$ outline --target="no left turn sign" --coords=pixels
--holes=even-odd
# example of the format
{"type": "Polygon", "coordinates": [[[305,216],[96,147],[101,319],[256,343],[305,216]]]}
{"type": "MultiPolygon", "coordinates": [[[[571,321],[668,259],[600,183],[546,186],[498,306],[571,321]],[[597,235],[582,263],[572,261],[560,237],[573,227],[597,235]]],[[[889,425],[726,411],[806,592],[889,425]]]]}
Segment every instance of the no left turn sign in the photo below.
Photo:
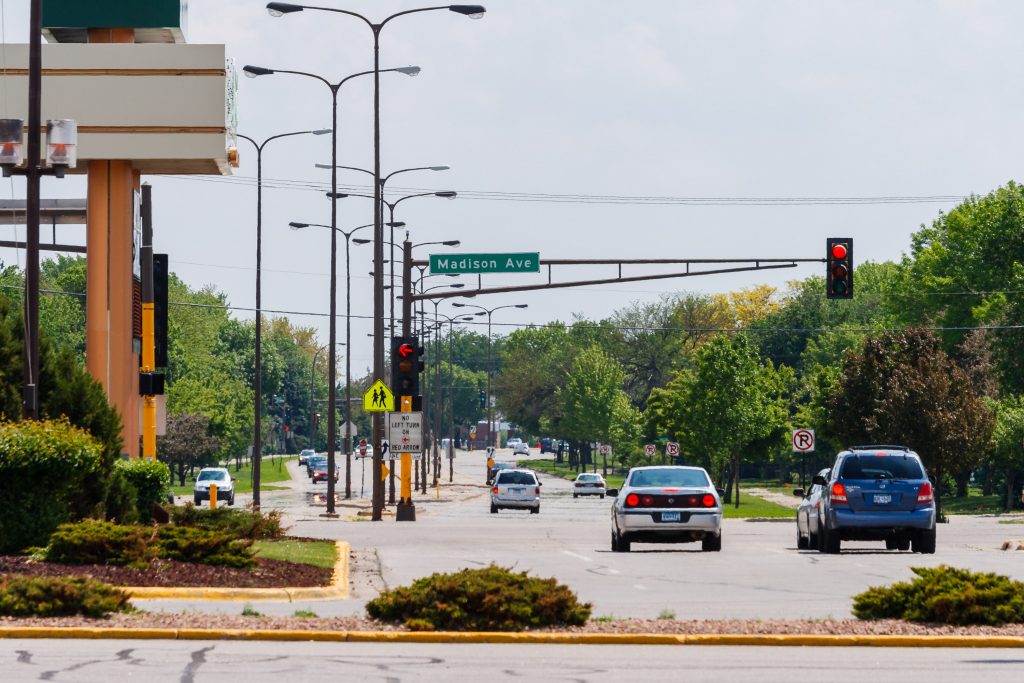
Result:
{"type": "Polygon", "coordinates": [[[808,429],[799,429],[793,431],[792,438],[792,446],[794,452],[810,452],[814,451],[815,437],[814,430],[808,429]]]}

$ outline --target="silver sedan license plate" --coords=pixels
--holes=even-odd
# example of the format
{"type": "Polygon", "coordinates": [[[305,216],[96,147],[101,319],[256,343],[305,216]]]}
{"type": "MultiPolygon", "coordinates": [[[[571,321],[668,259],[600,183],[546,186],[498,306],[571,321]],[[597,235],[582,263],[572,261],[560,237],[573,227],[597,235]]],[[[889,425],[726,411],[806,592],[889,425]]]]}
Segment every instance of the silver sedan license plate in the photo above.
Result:
{"type": "Polygon", "coordinates": [[[892,500],[891,494],[875,494],[873,497],[874,504],[879,505],[886,504],[890,504],[892,500]]]}
{"type": "Polygon", "coordinates": [[[680,512],[661,512],[661,522],[677,522],[681,521],[681,516],[680,512]]]}

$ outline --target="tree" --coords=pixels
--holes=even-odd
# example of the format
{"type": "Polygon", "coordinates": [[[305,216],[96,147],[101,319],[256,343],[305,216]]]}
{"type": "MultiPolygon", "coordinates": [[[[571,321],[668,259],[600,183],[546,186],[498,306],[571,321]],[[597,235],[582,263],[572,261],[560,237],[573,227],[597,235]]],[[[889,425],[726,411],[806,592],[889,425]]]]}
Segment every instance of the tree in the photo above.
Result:
{"type": "Polygon", "coordinates": [[[1012,511],[1016,503],[1017,478],[1024,472],[1024,402],[1023,395],[990,402],[995,419],[992,441],[992,463],[1003,470],[1006,480],[1006,495],[1005,510],[1012,511]]]}
{"type": "Polygon", "coordinates": [[[914,329],[869,336],[860,350],[845,356],[839,381],[825,398],[826,429],[832,437],[849,445],[860,443],[906,444],[920,455],[936,481],[935,494],[937,509],[941,516],[941,499],[945,476],[973,466],[988,447],[993,427],[992,415],[971,384],[969,377],[942,349],[939,339],[928,330],[914,329]]]}
{"type": "Polygon", "coordinates": [[[578,441],[608,443],[613,422],[613,413],[616,403],[621,401],[623,396],[621,388],[625,376],[620,366],[613,358],[596,346],[592,346],[579,352],[572,364],[564,385],[555,392],[562,403],[562,429],[567,436],[578,441]]]}
{"type": "Polygon", "coordinates": [[[157,447],[158,459],[168,464],[173,477],[177,476],[180,485],[184,485],[187,472],[192,470],[197,465],[205,462],[219,450],[217,439],[209,435],[209,419],[203,415],[192,413],[180,413],[180,414],[168,416],[166,434],[157,438],[157,447]]]}

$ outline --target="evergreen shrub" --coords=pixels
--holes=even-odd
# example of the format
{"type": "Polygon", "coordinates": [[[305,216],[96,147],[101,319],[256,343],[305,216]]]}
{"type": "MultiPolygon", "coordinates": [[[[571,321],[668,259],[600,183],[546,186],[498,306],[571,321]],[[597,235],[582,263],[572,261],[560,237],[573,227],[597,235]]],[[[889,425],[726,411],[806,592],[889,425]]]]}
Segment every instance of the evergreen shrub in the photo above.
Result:
{"type": "Polygon", "coordinates": [[[592,605],[580,602],[572,591],[552,578],[544,579],[528,576],[526,572],[518,573],[506,568],[491,565],[481,569],[469,569],[447,574],[437,573],[416,581],[410,586],[386,591],[366,605],[368,616],[385,621],[398,622],[413,630],[517,631],[550,626],[576,626],[585,624],[590,615],[592,605]]]}
{"type": "Polygon", "coordinates": [[[70,577],[20,577],[0,576],[0,616],[27,617],[55,617],[81,615],[98,618],[114,612],[133,612],[127,593],[111,586],[90,578],[70,577]]]}
{"type": "Polygon", "coordinates": [[[46,561],[65,564],[91,564],[125,566],[144,568],[156,557],[158,548],[155,543],[156,530],[136,525],[120,525],[102,521],[88,520],[78,523],[60,525],[52,535],[43,555],[46,561]]]}
{"type": "Polygon", "coordinates": [[[160,558],[194,563],[250,569],[256,566],[251,539],[238,538],[230,533],[206,530],[201,528],[173,526],[160,526],[157,534],[158,552],[160,558]]]}
{"type": "Polygon", "coordinates": [[[187,503],[183,506],[175,507],[170,511],[171,522],[177,526],[194,527],[207,530],[225,532],[237,538],[246,538],[256,540],[272,540],[282,538],[286,529],[281,525],[281,512],[276,510],[265,513],[255,510],[243,510],[219,507],[212,510],[195,506],[191,503],[187,503]]]}
{"type": "MultiPolygon", "coordinates": [[[[146,523],[150,522],[152,518],[151,510],[153,503],[162,503],[166,498],[169,492],[170,471],[165,463],[157,461],[137,460],[118,460],[114,466],[114,478],[118,474],[122,475],[130,488],[135,490],[135,499],[133,503],[139,521],[146,523]]],[[[108,507],[108,517],[110,512],[108,507]]]]}

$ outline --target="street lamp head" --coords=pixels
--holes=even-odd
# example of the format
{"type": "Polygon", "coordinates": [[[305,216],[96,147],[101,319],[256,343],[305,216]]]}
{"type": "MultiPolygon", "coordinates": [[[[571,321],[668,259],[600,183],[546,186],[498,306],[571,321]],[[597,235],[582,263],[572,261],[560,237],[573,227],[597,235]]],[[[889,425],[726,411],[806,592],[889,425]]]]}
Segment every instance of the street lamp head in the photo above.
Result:
{"type": "Polygon", "coordinates": [[[331,129],[317,129],[310,132],[314,135],[325,135],[330,134],[334,131],[331,129]]]}
{"type": "Polygon", "coordinates": [[[441,165],[443,166],[433,166],[429,167],[429,170],[434,171],[443,171],[450,170],[450,167],[446,165],[441,165]]]}
{"type": "Polygon", "coordinates": [[[474,315],[478,317],[484,316],[488,315],[486,311],[480,311],[473,314],[474,315]]]}
{"type": "Polygon", "coordinates": [[[455,302],[453,302],[452,305],[454,307],[466,307],[467,305],[463,303],[455,302]]]}
{"type": "Polygon", "coordinates": [[[515,305],[516,309],[517,308],[523,309],[528,308],[528,304],[521,304],[519,305],[515,305]]]}
{"type": "Polygon", "coordinates": [[[292,230],[296,230],[305,228],[309,227],[309,223],[291,222],[290,221],[289,225],[292,230]]]}
{"type": "MultiPolygon", "coordinates": [[[[471,19],[479,19],[483,17],[486,12],[486,8],[480,5],[451,5],[448,9],[453,12],[465,15],[471,19]]],[[[270,3],[273,4],[285,4],[283,3],[270,3]]]]}
{"type": "Polygon", "coordinates": [[[366,244],[371,242],[372,240],[360,238],[357,238],[352,240],[355,244],[361,245],[366,244]]]}
{"type": "Polygon", "coordinates": [[[454,283],[449,286],[452,288],[457,289],[465,287],[465,283],[454,283]]]}
{"type": "Polygon", "coordinates": [[[444,241],[441,243],[445,246],[448,246],[457,247],[461,245],[461,241],[459,240],[447,240],[449,241],[444,241]]]}
{"type": "Polygon", "coordinates": [[[243,67],[243,71],[248,78],[255,78],[260,76],[271,75],[276,72],[272,69],[251,65],[247,65],[243,67]]]}
{"type": "Polygon", "coordinates": [[[397,221],[393,222],[388,222],[384,224],[386,225],[393,228],[400,228],[405,227],[406,223],[401,221],[397,221]]]}
{"type": "Polygon", "coordinates": [[[435,196],[443,198],[451,199],[455,199],[457,196],[457,192],[453,191],[441,191],[433,193],[435,196]]]}
{"type": "Polygon", "coordinates": [[[341,199],[349,197],[349,195],[344,193],[334,193],[328,192],[325,193],[328,198],[341,199]]]}
{"type": "Polygon", "coordinates": [[[397,72],[412,77],[418,76],[421,71],[421,67],[417,66],[408,66],[404,67],[398,67],[393,70],[397,72]]]}
{"type": "Polygon", "coordinates": [[[303,11],[304,7],[290,3],[278,2],[269,2],[266,7],[270,16],[277,18],[283,16],[284,14],[303,11]]]}

